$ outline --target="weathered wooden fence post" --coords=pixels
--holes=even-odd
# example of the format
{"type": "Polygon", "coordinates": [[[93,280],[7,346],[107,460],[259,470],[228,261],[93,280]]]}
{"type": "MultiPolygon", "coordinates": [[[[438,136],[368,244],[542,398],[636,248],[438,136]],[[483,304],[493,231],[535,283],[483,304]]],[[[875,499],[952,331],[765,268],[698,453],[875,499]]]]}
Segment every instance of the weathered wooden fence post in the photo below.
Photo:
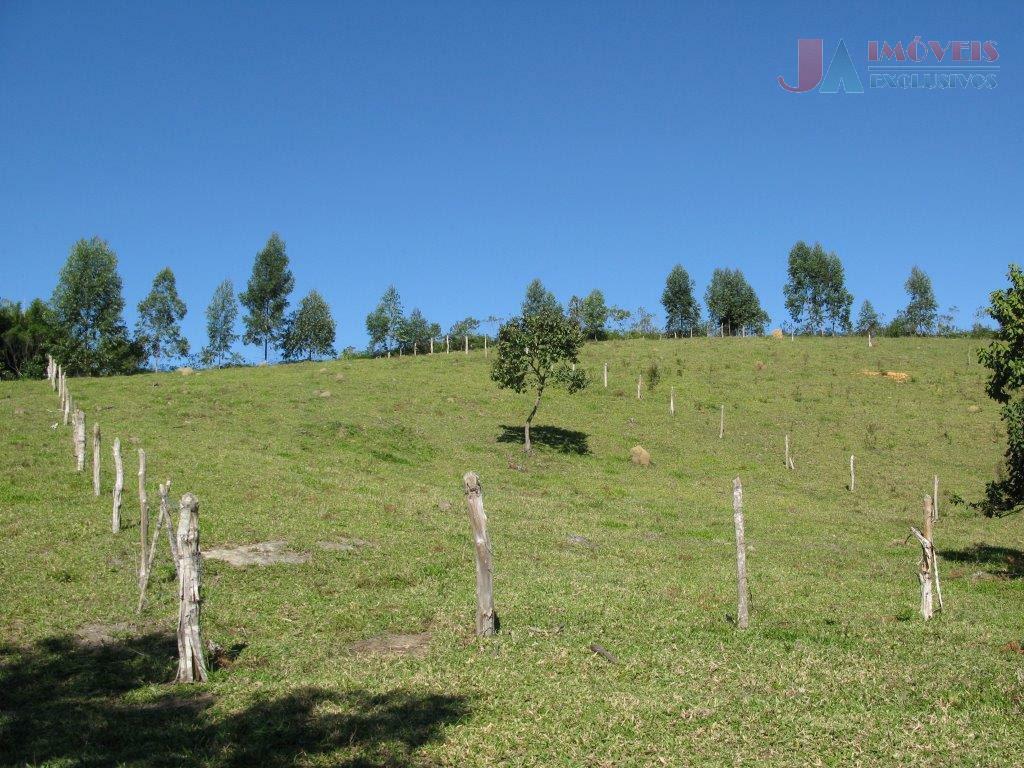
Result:
{"type": "Polygon", "coordinates": [[[174,525],[170,516],[168,499],[171,483],[169,478],[165,484],[159,484],[160,502],[159,506],[158,517],[149,546],[147,558],[146,574],[140,585],[140,593],[136,612],[141,614],[144,604],[145,595],[155,558],[156,547],[159,537],[161,526],[166,527],[172,558],[176,572],[178,568],[178,550],[173,529],[174,525]]]}
{"type": "Polygon", "coordinates": [[[475,547],[476,591],[477,602],[476,617],[476,635],[481,636],[488,636],[496,634],[498,627],[498,618],[494,608],[493,593],[492,553],[486,526],[487,520],[483,505],[482,492],[478,475],[474,472],[468,472],[462,476],[475,547]]]}
{"type": "Polygon", "coordinates": [[[465,354],[468,355],[469,353],[469,341],[468,334],[464,336],[465,350],[465,354]]]}
{"type": "Polygon", "coordinates": [[[933,493],[932,500],[933,522],[937,522],[939,518],[939,504],[938,500],[939,494],[939,480],[937,475],[933,475],[933,493]]]}
{"type": "Polygon", "coordinates": [[[68,426],[72,410],[72,399],[69,394],[66,393],[63,411],[63,425],[68,426]]]}
{"type": "Polygon", "coordinates": [[[199,501],[192,493],[186,493],[181,499],[177,531],[178,553],[179,609],[177,636],[179,659],[176,683],[206,682],[208,675],[201,633],[201,570],[199,528],[199,501]]]}
{"type": "Polygon", "coordinates": [[[434,352],[434,339],[432,338],[430,340],[429,353],[431,356],[434,352]]]}
{"type": "Polygon", "coordinates": [[[674,386],[670,388],[670,403],[669,405],[670,415],[674,416],[675,414],[674,386]]]}
{"type": "Polygon", "coordinates": [[[484,349],[485,357],[489,356],[488,355],[488,338],[486,334],[484,336],[484,349]]]}
{"type": "Polygon", "coordinates": [[[787,469],[791,469],[790,462],[790,449],[789,436],[787,432],[784,439],[784,465],[787,469]]]}
{"type": "Polygon", "coordinates": [[[870,331],[869,330],[867,337],[868,346],[869,348],[873,347],[872,335],[870,331]]]}
{"type": "Polygon", "coordinates": [[[932,531],[933,513],[930,496],[925,496],[924,503],[924,534],[912,525],[911,530],[922,548],[922,557],[919,567],[919,579],[921,587],[921,604],[920,611],[922,616],[926,621],[933,617],[934,613],[933,595],[938,598],[940,606],[942,606],[941,589],[938,581],[937,566],[934,547],[932,540],[932,531]]]}
{"type": "Polygon", "coordinates": [[[450,336],[446,334],[446,354],[450,354],[450,336]]]}
{"type": "Polygon", "coordinates": [[[76,471],[81,472],[84,470],[85,460],[86,435],[85,412],[77,408],[74,414],[74,443],[75,451],[76,471]]]}
{"type": "Polygon", "coordinates": [[[608,365],[605,361],[603,371],[603,378],[604,388],[607,388],[608,384],[608,365]]]}
{"type": "Polygon", "coordinates": [[[740,478],[733,479],[733,501],[734,523],[737,553],[738,603],[737,628],[742,629],[747,629],[749,625],[749,595],[746,564],[745,534],[743,510],[743,493],[740,478]]]}
{"type": "Polygon", "coordinates": [[[719,437],[721,440],[724,436],[724,404],[722,404],[720,408],[720,428],[719,437]]]}
{"type": "Polygon", "coordinates": [[[147,568],[147,552],[149,528],[149,516],[148,499],[146,491],[146,452],[142,449],[138,449],[139,464],[138,473],[138,489],[140,509],[140,552],[139,585],[148,577],[147,568]]]}
{"type": "Polygon", "coordinates": [[[413,351],[414,353],[414,357],[418,355],[418,342],[414,341],[413,351]]]}
{"type": "Polygon", "coordinates": [[[120,512],[122,504],[122,497],[124,481],[120,441],[119,437],[114,439],[112,450],[115,469],[115,481],[112,494],[113,498],[112,525],[112,530],[114,534],[119,533],[120,529],[120,512]]]}
{"type": "Polygon", "coordinates": [[[642,395],[641,391],[642,385],[642,375],[638,377],[636,395],[638,400],[642,399],[642,395]]]}
{"type": "Polygon", "coordinates": [[[101,492],[100,483],[100,467],[101,434],[99,425],[97,421],[93,426],[92,445],[92,458],[93,484],[94,496],[99,497],[101,492]]]}
{"type": "Polygon", "coordinates": [[[849,467],[850,465],[850,483],[849,488],[852,493],[855,489],[855,456],[851,453],[849,467]]]}

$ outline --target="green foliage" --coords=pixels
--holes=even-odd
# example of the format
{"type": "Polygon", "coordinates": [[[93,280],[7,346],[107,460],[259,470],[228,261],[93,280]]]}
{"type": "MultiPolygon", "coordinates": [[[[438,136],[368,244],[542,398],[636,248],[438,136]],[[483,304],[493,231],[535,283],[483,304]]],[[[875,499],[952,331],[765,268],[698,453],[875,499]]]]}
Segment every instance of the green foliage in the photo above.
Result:
{"type": "Polygon", "coordinates": [[[877,313],[869,300],[865,299],[862,303],[858,313],[858,318],[855,332],[859,335],[866,335],[870,333],[875,336],[882,328],[882,317],[877,313]]]}
{"type": "Polygon", "coordinates": [[[366,317],[366,327],[370,340],[370,353],[383,352],[388,352],[398,344],[404,320],[401,299],[394,285],[390,285],[383,295],[375,309],[366,317]]]}
{"type": "Polygon", "coordinates": [[[563,312],[562,308],[554,294],[545,289],[540,279],[534,279],[528,286],[525,299],[522,305],[522,316],[525,317],[551,311],[563,312]]]}
{"type": "Polygon", "coordinates": [[[693,294],[693,283],[688,273],[682,266],[677,264],[671,271],[668,276],[661,300],[666,313],[666,332],[670,334],[676,333],[685,334],[696,332],[700,322],[700,308],[693,294]]]}
{"type": "Polygon", "coordinates": [[[786,307],[794,323],[806,332],[817,333],[828,323],[833,333],[849,331],[852,296],[846,289],[844,271],[840,258],[833,252],[827,252],[819,242],[810,247],[803,241],[798,241],[790,251],[788,259],[788,280],[783,289],[786,300],[786,307]]]}
{"type": "Polygon", "coordinates": [[[42,299],[34,299],[23,312],[20,304],[6,300],[0,300],[0,379],[29,378],[39,378],[45,375],[47,350],[51,348],[58,334],[49,311],[42,299]]]}
{"type": "Polygon", "coordinates": [[[238,339],[238,334],[234,330],[238,312],[238,306],[235,299],[232,280],[227,279],[218,285],[206,310],[208,345],[202,349],[201,358],[205,365],[222,365],[229,356],[232,344],[238,339]]]}
{"type": "Polygon", "coordinates": [[[606,332],[606,326],[609,316],[609,310],[605,302],[603,293],[596,288],[581,301],[580,314],[581,326],[585,336],[596,340],[603,337],[606,332]]]}
{"type": "Polygon", "coordinates": [[[995,338],[989,346],[979,351],[979,361],[991,371],[986,387],[987,395],[1002,405],[1001,415],[1007,431],[1006,476],[988,484],[986,512],[996,514],[1010,510],[1024,503],[1024,396],[1024,289],[1024,274],[1018,264],[1011,264],[1008,271],[1009,287],[991,292],[989,314],[998,324],[995,338]]]}
{"type": "Polygon", "coordinates": [[[175,276],[170,268],[163,268],[154,279],[151,291],[138,305],[138,319],[136,327],[136,336],[146,352],[147,356],[154,359],[154,369],[159,369],[161,356],[176,357],[184,357],[188,355],[189,347],[188,341],[181,334],[180,322],[187,312],[186,306],[177,293],[175,276]]]}
{"type": "Polygon", "coordinates": [[[448,335],[454,339],[460,339],[465,336],[472,336],[476,333],[480,326],[480,321],[473,317],[469,316],[453,324],[449,330],[448,335]]]}
{"type": "Polygon", "coordinates": [[[402,321],[399,333],[399,339],[402,348],[409,352],[417,351],[422,352],[427,351],[431,339],[440,336],[440,324],[428,322],[419,308],[414,308],[407,317],[402,321]]]}
{"type": "Polygon", "coordinates": [[[710,322],[714,328],[724,327],[724,332],[729,335],[739,335],[745,327],[753,333],[762,334],[770,318],[762,308],[756,294],[739,269],[724,269],[720,268],[715,270],[705,294],[705,302],[708,308],[710,322]]]}
{"type": "Polygon", "coordinates": [[[82,239],[74,244],[62,269],[50,303],[54,323],[60,332],[55,340],[53,353],[69,374],[102,375],[135,372],[142,363],[145,354],[140,344],[130,340],[122,315],[124,306],[121,279],[117,271],[117,257],[106,241],[94,236],[88,240],[82,239]]]}
{"type": "Polygon", "coordinates": [[[263,344],[265,361],[268,357],[269,344],[281,342],[286,325],[285,312],[288,305],[288,298],[294,286],[294,278],[289,268],[289,262],[284,242],[278,233],[273,232],[264,248],[257,254],[246,290],[239,295],[240,302],[248,311],[243,320],[245,327],[244,342],[248,344],[263,344]]]}
{"type": "Polygon", "coordinates": [[[499,330],[496,356],[491,371],[491,378],[501,388],[520,393],[531,391],[536,395],[534,406],[527,419],[526,448],[530,448],[528,429],[539,407],[545,388],[550,384],[562,385],[570,394],[587,387],[587,378],[582,369],[574,370],[572,365],[578,362],[578,354],[584,342],[579,326],[560,312],[551,309],[508,321],[499,330]]]}
{"type": "Polygon", "coordinates": [[[654,316],[643,307],[641,305],[632,316],[633,321],[631,327],[631,333],[636,335],[649,336],[657,334],[657,329],[654,324],[654,316]]]}
{"type": "Polygon", "coordinates": [[[662,377],[659,363],[656,361],[652,361],[647,367],[644,376],[647,388],[650,392],[654,392],[660,382],[662,377]]]}
{"type": "Polygon", "coordinates": [[[938,306],[929,276],[918,267],[914,266],[905,284],[905,289],[909,297],[908,306],[895,317],[889,328],[889,335],[930,335],[935,332],[938,306]]]}
{"type": "Polygon", "coordinates": [[[333,346],[336,334],[336,328],[327,303],[317,291],[311,290],[300,302],[298,308],[289,319],[283,338],[283,352],[286,360],[306,359],[310,360],[321,357],[335,357],[336,353],[333,346]]]}

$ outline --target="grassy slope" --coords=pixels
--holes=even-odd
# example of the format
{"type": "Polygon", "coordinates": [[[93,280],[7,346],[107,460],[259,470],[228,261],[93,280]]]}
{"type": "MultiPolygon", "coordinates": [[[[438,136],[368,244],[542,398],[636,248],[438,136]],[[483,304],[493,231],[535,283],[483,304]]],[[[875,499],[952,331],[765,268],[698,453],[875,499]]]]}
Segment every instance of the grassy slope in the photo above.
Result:
{"type": "MultiPolygon", "coordinates": [[[[218,561],[206,564],[205,634],[225,647],[246,644],[232,666],[217,670],[202,699],[168,688],[174,650],[161,637],[175,622],[173,570],[161,549],[150,608],[134,617],[138,502],[127,492],[127,527],[118,538],[109,533],[109,460],[100,501],[73,471],[68,429],[51,430],[57,402],[45,382],[0,383],[0,637],[9,643],[0,691],[0,762],[44,762],[83,754],[140,764],[170,764],[181,751],[210,764],[451,764],[635,765],[686,764],[1013,764],[1024,752],[1024,658],[999,647],[1024,635],[1020,515],[992,522],[948,503],[949,492],[976,499],[1003,451],[997,408],[983,396],[984,370],[971,360],[976,341],[884,339],[871,351],[859,339],[701,340],[591,344],[582,356],[595,381],[581,396],[546,396],[537,422],[585,434],[555,434],[567,452],[541,444],[529,460],[499,435],[528,411],[527,397],[495,390],[482,353],[70,381],[76,400],[104,427],[106,459],[113,435],[147,448],[151,480],[173,477],[175,497],[190,489],[200,496],[203,546],[281,539],[313,556],[310,563],[238,570],[218,561]],[[496,562],[496,597],[504,631],[493,641],[474,641],[472,554],[459,477],[470,468],[482,475],[496,562]],[[944,484],[937,532],[948,612],[926,626],[917,618],[916,547],[902,544],[937,471],[944,484]],[[737,632],[724,618],[735,611],[731,478],[744,479],[754,612],[750,632],[737,632]],[[380,632],[432,632],[425,658],[350,655],[349,644],[380,632]],[[93,653],[73,640],[79,626],[127,621],[121,644],[93,653]],[[657,391],[635,400],[636,373],[658,358],[665,376],[657,391]],[[372,540],[377,546],[356,554],[322,551],[315,542],[341,536],[372,540]],[[639,442],[652,452],[654,468],[629,465],[628,449],[639,442]],[[792,438],[797,471],[782,469],[782,435],[792,438]],[[907,371],[908,384],[862,374],[876,369],[907,371]],[[597,641],[621,658],[612,666],[587,650],[597,641]],[[847,491],[849,453],[858,456],[857,493],[847,491]],[[718,440],[718,403],[726,405],[726,435],[718,440]],[[668,386],[676,386],[677,416],[667,415],[668,386]],[[609,360],[612,384],[603,390],[598,369],[609,360]],[[588,537],[594,548],[569,543],[572,534],[588,537]]],[[[135,458],[125,468],[134,491],[135,458]]]]}

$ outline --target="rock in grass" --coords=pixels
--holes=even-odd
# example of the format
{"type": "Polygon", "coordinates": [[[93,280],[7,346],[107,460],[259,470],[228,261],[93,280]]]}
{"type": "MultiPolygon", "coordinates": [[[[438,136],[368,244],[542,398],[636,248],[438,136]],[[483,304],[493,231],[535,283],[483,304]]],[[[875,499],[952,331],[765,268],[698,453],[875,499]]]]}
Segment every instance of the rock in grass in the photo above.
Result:
{"type": "Polygon", "coordinates": [[[632,463],[641,466],[650,467],[652,462],[650,453],[640,445],[637,445],[630,449],[630,459],[632,463]]]}

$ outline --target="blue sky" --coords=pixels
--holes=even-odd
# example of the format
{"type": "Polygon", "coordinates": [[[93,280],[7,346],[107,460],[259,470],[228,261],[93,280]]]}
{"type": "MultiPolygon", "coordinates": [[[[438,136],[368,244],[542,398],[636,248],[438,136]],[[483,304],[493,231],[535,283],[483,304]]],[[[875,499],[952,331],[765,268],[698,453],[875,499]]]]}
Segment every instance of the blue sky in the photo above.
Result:
{"type": "Polygon", "coordinates": [[[49,295],[73,241],[98,233],[119,253],[130,323],[157,270],[172,266],[190,311],[183,326],[197,349],[204,341],[203,311],[217,283],[228,276],[243,288],[255,254],[275,229],[285,238],[297,283],[293,302],[313,287],[325,294],[338,324],[338,347],[366,345],[364,318],[390,282],[398,287],[407,309],[417,306],[445,327],[461,317],[513,314],[530,279],[538,275],[562,300],[601,287],[610,303],[660,312],[659,297],[669,268],[682,262],[702,291],[716,265],[742,268],[777,325],[784,320],[782,292],[788,250],[797,239],[818,240],[843,258],[856,307],[866,297],[889,317],[906,302],[902,284],[914,263],[931,274],[941,307],[957,305],[964,325],[1021,254],[1022,102],[1024,3],[786,3],[774,8],[753,3],[198,3],[190,4],[1,2],[0,12],[0,296],[22,300],[49,295]],[[997,88],[936,91],[868,88],[866,94],[787,94],[775,78],[796,82],[796,38],[823,37],[826,60],[842,37],[867,88],[867,40],[910,41],[915,34],[926,40],[996,40],[1000,54],[997,88]]]}

